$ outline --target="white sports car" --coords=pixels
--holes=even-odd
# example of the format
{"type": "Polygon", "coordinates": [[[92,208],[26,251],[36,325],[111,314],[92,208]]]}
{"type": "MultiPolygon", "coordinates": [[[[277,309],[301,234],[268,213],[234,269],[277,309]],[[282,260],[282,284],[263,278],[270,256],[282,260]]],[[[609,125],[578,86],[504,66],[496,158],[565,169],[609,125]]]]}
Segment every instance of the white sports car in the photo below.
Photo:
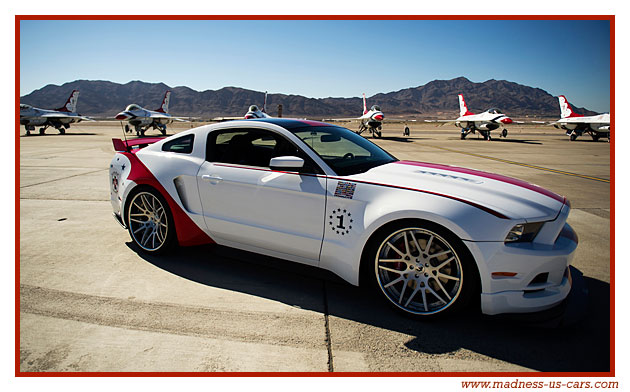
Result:
{"type": "Polygon", "coordinates": [[[579,240],[566,221],[571,206],[566,198],[535,185],[507,177],[469,169],[435,164],[398,160],[378,146],[347,129],[314,121],[269,118],[226,122],[192,129],[164,139],[113,140],[116,153],[110,165],[111,201],[116,219],[128,230],[134,243],[145,252],[160,253],[176,245],[185,246],[214,243],[328,269],[352,284],[371,284],[393,307],[409,315],[427,318],[454,312],[473,300],[479,301],[484,314],[536,312],[550,308],[565,300],[571,288],[569,265],[579,240]]]}

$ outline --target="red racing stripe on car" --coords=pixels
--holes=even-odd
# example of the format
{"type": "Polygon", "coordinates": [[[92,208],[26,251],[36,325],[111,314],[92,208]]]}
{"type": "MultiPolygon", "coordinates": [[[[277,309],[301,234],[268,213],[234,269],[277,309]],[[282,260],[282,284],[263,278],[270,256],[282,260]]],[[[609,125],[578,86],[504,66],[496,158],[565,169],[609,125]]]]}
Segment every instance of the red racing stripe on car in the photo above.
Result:
{"type": "Polygon", "coordinates": [[[201,229],[197,225],[175,201],[159,182],[142,162],[138,158],[134,153],[122,153],[130,160],[131,164],[130,173],[127,179],[133,181],[139,185],[149,185],[156,189],[166,200],[172,213],[177,237],[178,241],[181,246],[192,246],[216,243],[201,229]]]}
{"type": "Polygon", "coordinates": [[[219,166],[253,170],[297,175],[301,175],[325,178],[350,182],[361,183],[370,185],[381,186],[430,194],[436,196],[447,198],[461,202],[482,210],[491,214],[501,219],[510,219],[510,218],[499,212],[474,202],[453,196],[425,190],[388,184],[378,183],[361,180],[351,179],[346,178],[312,174],[307,174],[295,172],[279,171],[266,168],[253,167],[236,165],[231,164],[213,163],[213,165],[219,166]]]}
{"type": "Polygon", "coordinates": [[[470,169],[453,166],[429,163],[412,161],[397,161],[396,163],[423,167],[473,175],[491,179],[507,183],[527,189],[544,195],[565,204],[566,198],[553,192],[539,186],[521,180],[501,175],[470,169]]]}
{"type": "Polygon", "coordinates": [[[350,179],[335,177],[327,177],[333,179],[350,182],[354,182],[372,185],[388,187],[393,188],[418,192],[432,195],[446,198],[464,203],[484,211],[493,215],[501,219],[510,219],[510,218],[499,212],[484,206],[471,201],[454,196],[448,195],[426,190],[416,188],[412,188],[389,184],[378,183],[361,180],[350,179]]]}

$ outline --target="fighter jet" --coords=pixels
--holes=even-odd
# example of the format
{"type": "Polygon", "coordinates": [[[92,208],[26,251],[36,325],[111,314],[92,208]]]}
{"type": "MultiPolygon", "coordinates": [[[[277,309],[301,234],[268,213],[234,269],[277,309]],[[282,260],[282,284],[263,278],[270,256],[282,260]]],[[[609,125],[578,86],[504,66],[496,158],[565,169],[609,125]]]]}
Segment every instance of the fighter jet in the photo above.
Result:
{"type": "Polygon", "coordinates": [[[244,119],[266,118],[270,118],[272,116],[270,116],[266,113],[267,91],[265,91],[265,93],[263,105],[262,110],[259,109],[257,105],[251,105],[249,108],[247,113],[245,114],[244,119]]]}
{"type": "Polygon", "coordinates": [[[573,141],[584,133],[589,133],[594,141],[598,141],[600,137],[607,137],[610,142],[610,114],[606,113],[593,116],[585,116],[575,113],[565,96],[561,95],[558,98],[561,111],[561,118],[555,122],[550,124],[555,126],[554,127],[565,130],[571,141],[573,141]]]}
{"type": "Polygon", "coordinates": [[[378,105],[373,105],[369,110],[367,109],[366,98],[365,93],[363,93],[363,115],[359,117],[360,123],[359,129],[357,133],[360,134],[367,129],[371,133],[373,137],[381,137],[382,123],[384,117],[383,113],[378,105]]]}
{"type": "Polygon", "coordinates": [[[507,137],[508,131],[504,127],[505,125],[512,124],[513,120],[496,108],[491,108],[482,113],[476,114],[473,113],[468,110],[463,94],[458,94],[460,109],[460,117],[455,120],[455,125],[461,128],[461,139],[463,140],[469,133],[477,131],[483,136],[484,140],[491,140],[490,132],[499,128],[503,128],[500,135],[502,137],[507,137]]]}
{"type": "Polygon", "coordinates": [[[30,135],[32,130],[33,132],[36,126],[41,126],[38,133],[41,135],[45,134],[45,130],[51,126],[58,130],[60,134],[65,134],[66,129],[70,128],[70,124],[79,122],[83,120],[94,121],[88,117],[82,116],[75,112],[79,94],[79,90],[73,90],[70,96],[64,105],[60,108],[52,110],[36,108],[30,105],[24,104],[20,104],[20,124],[25,126],[26,131],[26,135],[30,135]]]}
{"type": "Polygon", "coordinates": [[[168,110],[171,91],[166,91],[160,107],[154,111],[143,108],[136,104],[130,104],[121,112],[116,115],[115,119],[129,122],[125,126],[125,131],[128,133],[132,132],[132,126],[138,136],[144,136],[145,132],[150,128],[158,130],[164,135],[166,135],[167,125],[175,121],[187,121],[182,119],[174,117],[168,114],[168,110]]]}
{"type": "Polygon", "coordinates": [[[372,134],[372,137],[381,137],[382,123],[385,116],[378,105],[373,105],[368,111],[367,106],[365,93],[363,93],[363,115],[357,118],[345,118],[323,119],[322,121],[334,122],[339,121],[354,121],[359,120],[359,130],[355,133],[360,134],[367,130],[372,134]]]}

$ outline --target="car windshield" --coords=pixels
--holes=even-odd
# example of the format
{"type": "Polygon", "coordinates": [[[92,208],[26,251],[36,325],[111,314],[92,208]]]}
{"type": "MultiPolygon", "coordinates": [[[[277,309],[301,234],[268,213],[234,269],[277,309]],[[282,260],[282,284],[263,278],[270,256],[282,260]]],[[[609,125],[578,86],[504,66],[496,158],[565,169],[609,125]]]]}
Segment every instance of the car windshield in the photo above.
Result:
{"type": "Polygon", "coordinates": [[[396,161],[397,159],[373,143],[353,132],[345,128],[333,126],[313,126],[293,129],[291,131],[304,142],[335,171],[336,175],[351,175],[365,172],[377,166],[396,161]]]}

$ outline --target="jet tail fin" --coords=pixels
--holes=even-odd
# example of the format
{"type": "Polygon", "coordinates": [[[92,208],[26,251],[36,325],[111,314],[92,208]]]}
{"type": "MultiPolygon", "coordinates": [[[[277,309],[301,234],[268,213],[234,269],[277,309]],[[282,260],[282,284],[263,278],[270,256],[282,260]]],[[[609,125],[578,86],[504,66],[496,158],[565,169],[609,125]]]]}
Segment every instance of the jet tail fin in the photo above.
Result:
{"type": "Polygon", "coordinates": [[[56,111],[68,112],[72,113],[76,111],[76,108],[78,100],[79,95],[79,91],[75,89],[76,90],[73,90],[66,102],[61,108],[55,110],[58,110],[56,111]]]}
{"type": "Polygon", "coordinates": [[[166,113],[168,113],[170,98],[171,92],[170,90],[166,91],[166,92],[161,105],[158,109],[156,109],[157,112],[166,113]]]}
{"type": "Polygon", "coordinates": [[[267,94],[267,91],[265,91],[264,101],[263,103],[262,112],[265,113],[266,113],[267,94]]]}
{"type": "Polygon", "coordinates": [[[558,97],[561,113],[561,118],[580,117],[582,117],[582,115],[575,113],[572,108],[568,101],[564,95],[563,95],[558,96],[558,97]]]}
{"type": "Polygon", "coordinates": [[[366,97],[364,92],[363,95],[363,114],[366,114],[368,111],[366,101],[366,97]]]}
{"type": "Polygon", "coordinates": [[[460,109],[460,116],[469,115],[474,114],[468,110],[463,94],[458,94],[460,109]]]}

